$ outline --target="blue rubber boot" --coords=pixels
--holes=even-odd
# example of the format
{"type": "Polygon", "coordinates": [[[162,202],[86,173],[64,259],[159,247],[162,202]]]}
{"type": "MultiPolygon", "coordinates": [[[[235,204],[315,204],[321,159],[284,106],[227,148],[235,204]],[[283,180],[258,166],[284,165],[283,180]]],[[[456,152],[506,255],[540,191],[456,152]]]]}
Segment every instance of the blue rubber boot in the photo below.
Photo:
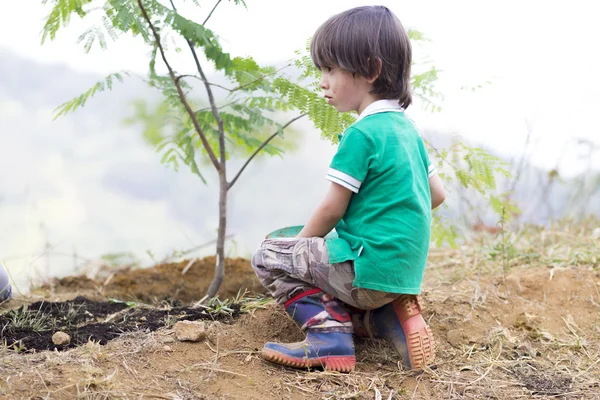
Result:
{"type": "Polygon", "coordinates": [[[366,311],[351,308],[351,318],[353,322],[355,331],[359,336],[385,339],[394,347],[401,357],[404,365],[409,369],[421,369],[435,360],[435,344],[432,332],[421,314],[421,309],[416,295],[402,295],[397,299],[386,305],[374,310],[366,311]]]}
{"type": "Polygon", "coordinates": [[[299,368],[322,367],[327,370],[349,372],[353,370],[356,362],[352,331],[352,324],[348,313],[334,297],[317,289],[311,289],[292,298],[285,303],[285,310],[306,333],[306,339],[301,342],[286,344],[269,342],[263,347],[262,355],[266,360],[287,366],[299,368]]]}

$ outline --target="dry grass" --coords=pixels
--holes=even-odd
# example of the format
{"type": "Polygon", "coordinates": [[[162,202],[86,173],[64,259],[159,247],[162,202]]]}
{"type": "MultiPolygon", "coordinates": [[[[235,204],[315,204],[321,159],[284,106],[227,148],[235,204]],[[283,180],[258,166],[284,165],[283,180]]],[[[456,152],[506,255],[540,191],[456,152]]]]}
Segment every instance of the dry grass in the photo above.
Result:
{"type": "MultiPolygon", "coordinates": [[[[236,399],[240,398],[317,399],[597,399],[600,391],[600,240],[592,235],[600,224],[591,221],[577,225],[563,224],[547,229],[529,227],[498,237],[478,236],[471,245],[453,249],[432,249],[423,298],[424,308],[439,342],[436,364],[423,371],[408,371],[403,368],[396,355],[384,342],[377,340],[357,340],[357,369],[351,374],[317,371],[300,371],[282,367],[262,361],[257,351],[260,344],[252,340],[245,326],[223,326],[214,340],[192,347],[171,341],[171,331],[167,329],[149,334],[140,332],[126,335],[103,346],[92,342],[71,351],[22,354],[0,345],[0,394],[11,398],[92,399],[148,398],[163,399],[236,399]],[[564,293],[557,290],[564,282],[571,286],[564,293]],[[237,335],[244,340],[234,340],[231,335],[237,335]]],[[[248,325],[262,313],[270,313],[276,308],[266,299],[249,299],[241,295],[235,302],[241,302],[248,325]]],[[[212,307],[226,311],[231,302],[219,302],[212,307]]]]}

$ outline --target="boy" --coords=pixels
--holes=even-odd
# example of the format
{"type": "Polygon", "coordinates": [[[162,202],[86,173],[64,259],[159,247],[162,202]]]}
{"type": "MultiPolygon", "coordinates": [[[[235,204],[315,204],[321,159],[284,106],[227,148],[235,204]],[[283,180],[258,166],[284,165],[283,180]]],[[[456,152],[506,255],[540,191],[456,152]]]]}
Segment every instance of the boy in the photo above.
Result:
{"type": "Polygon", "coordinates": [[[311,42],[311,58],[322,73],[321,86],[328,103],[341,112],[356,111],[360,117],[345,131],[326,177],[331,182],[329,192],[296,238],[266,239],[252,258],[252,265],[261,282],[307,334],[304,342],[288,344],[267,343],[262,352],[264,358],[287,366],[302,367],[322,366],[330,370],[351,371],[356,363],[352,333],[388,339],[398,351],[408,368],[420,368],[432,362],[434,357],[433,337],[421,314],[417,300],[425,266],[430,238],[431,209],[444,202],[443,186],[428,158],[422,139],[404,111],[411,103],[410,87],[411,47],[408,35],[395,15],[384,6],[368,6],[348,10],[332,17],[317,30],[311,42]],[[334,227],[339,235],[336,239],[323,239],[334,227]]]}

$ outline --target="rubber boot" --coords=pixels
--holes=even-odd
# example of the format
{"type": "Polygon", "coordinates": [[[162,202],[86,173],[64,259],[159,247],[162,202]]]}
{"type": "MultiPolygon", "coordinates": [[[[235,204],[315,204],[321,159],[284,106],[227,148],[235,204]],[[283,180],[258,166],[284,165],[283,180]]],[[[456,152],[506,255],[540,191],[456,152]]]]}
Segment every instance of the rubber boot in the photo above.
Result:
{"type": "Polygon", "coordinates": [[[263,347],[262,355],[266,360],[287,366],[299,368],[322,367],[327,370],[349,372],[353,370],[356,362],[352,331],[352,325],[349,314],[333,296],[324,293],[319,289],[311,289],[292,298],[285,303],[285,310],[306,333],[306,339],[301,342],[286,344],[269,342],[263,347]]]}
{"type": "Polygon", "coordinates": [[[375,310],[365,311],[350,307],[350,311],[355,333],[362,337],[383,338],[390,342],[402,358],[404,365],[410,369],[420,369],[434,362],[435,356],[435,344],[432,332],[421,314],[421,309],[416,295],[401,295],[399,298],[390,303],[375,310]]]}

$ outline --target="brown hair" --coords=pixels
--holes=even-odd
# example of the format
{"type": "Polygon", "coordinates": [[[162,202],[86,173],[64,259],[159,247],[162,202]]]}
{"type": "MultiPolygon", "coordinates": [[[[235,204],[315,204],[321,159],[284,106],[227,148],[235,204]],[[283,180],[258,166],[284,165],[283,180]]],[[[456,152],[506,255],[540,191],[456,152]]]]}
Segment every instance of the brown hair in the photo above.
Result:
{"type": "Polygon", "coordinates": [[[399,20],[386,6],[364,6],[347,10],[332,17],[319,27],[312,38],[310,46],[311,57],[317,68],[328,67],[338,67],[363,77],[372,77],[379,73],[371,92],[385,99],[398,99],[401,106],[406,109],[412,102],[410,84],[410,75],[412,59],[411,44],[407,33],[399,20]]]}

